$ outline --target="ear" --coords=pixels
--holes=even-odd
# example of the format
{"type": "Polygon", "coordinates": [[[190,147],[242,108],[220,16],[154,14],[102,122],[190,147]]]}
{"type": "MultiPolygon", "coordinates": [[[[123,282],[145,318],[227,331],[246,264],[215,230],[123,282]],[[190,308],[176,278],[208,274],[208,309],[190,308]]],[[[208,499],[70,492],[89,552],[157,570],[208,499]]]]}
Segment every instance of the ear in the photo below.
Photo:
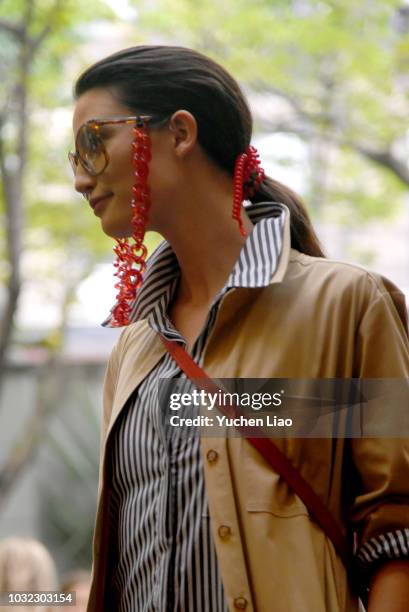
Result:
{"type": "Polygon", "coordinates": [[[169,122],[169,128],[173,135],[174,150],[176,155],[182,157],[188,154],[193,149],[197,142],[197,123],[195,118],[189,111],[183,110],[177,110],[172,116],[169,122]]]}

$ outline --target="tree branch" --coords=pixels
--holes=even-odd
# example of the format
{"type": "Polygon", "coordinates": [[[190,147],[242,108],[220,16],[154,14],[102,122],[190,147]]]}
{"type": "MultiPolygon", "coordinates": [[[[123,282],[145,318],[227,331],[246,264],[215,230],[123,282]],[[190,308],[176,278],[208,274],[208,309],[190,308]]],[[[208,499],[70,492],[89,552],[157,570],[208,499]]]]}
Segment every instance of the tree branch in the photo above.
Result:
{"type": "Polygon", "coordinates": [[[15,24],[5,20],[1,19],[0,20],[0,30],[6,31],[14,36],[19,40],[20,40],[24,37],[25,31],[23,26],[21,25],[15,24]]]}
{"type": "MultiPolygon", "coordinates": [[[[328,124],[327,132],[328,136],[327,140],[339,147],[348,147],[365,158],[392,172],[395,176],[407,186],[409,186],[409,168],[405,162],[392,153],[391,148],[381,148],[377,149],[342,136],[338,127],[328,124]]],[[[259,119],[259,124],[263,130],[269,131],[295,134],[304,139],[317,138],[323,138],[320,129],[323,119],[329,120],[330,116],[314,115],[310,114],[300,107],[299,103],[295,99],[276,88],[270,89],[270,92],[284,99],[289,102],[295,112],[296,117],[295,121],[283,120],[285,121],[273,120],[259,119]]]]}
{"type": "Polygon", "coordinates": [[[27,0],[25,13],[22,24],[17,24],[0,18],[0,29],[13,35],[20,42],[26,42],[28,45],[32,54],[36,52],[46,38],[51,32],[53,28],[53,18],[59,11],[63,4],[62,0],[56,0],[52,8],[50,9],[46,24],[36,37],[29,36],[28,29],[33,17],[34,8],[34,4],[33,0],[27,0]]]}
{"type": "MultiPolygon", "coordinates": [[[[18,168],[14,171],[10,171],[7,167],[2,133],[0,131],[0,170],[2,179],[6,213],[6,235],[9,272],[7,283],[7,302],[0,321],[0,364],[4,363],[11,336],[14,317],[17,307],[21,289],[21,261],[23,217],[23,186],[27,157],[27,132],[28,112],[27,108],[28,82],[32,57],[30,53],[28,31],[33,15],[34,5],[33,0],[26,0],[25,11],[21,26],[22,32],[19,42],[18,67],[15,83],[15,92],[13,96],[16,107],[17,121],[17,134],[15,150],[18,160],[18,168]]],[[[5,368],[0,368],[0,389],[5,368]]]]}
{"type": "MultiPolygon", "coordinates": [[[[1,314],[0,323],[0,364],[4,363],[6,353],[10,340],[14,316],[17,306],[21,286],[20,269],[19,265],[20,255],[20,232],[18,220],[18,207],[15,206],[16,202],[15,196],[16,192],[15,178],[13,174],[9,172],[6,165],[2,134],[3,117],[0,118],[0,175],[2,179],[2,189],[7,212],[6,219],[7,231],[6,229],[8,258],[10,266],[10,272],[7,281],[7,300],[4,310],[1,314]]],[[[0,370],[0,389],[4,370],[3,366],[0,370]]]]}
{"type": "Polygon", "coordinates": [[[0,511],[6,501],[9,494],[21,475],[32,460],[33,456],[37,449],[41,438],[44,432],[44,427],[48,416],[54,409],[58,395],[58,390],[63,383],[63,371],[58,360],[54,356],[42,367],[38,385],[38,392],[34,411],[26,424],[22,433],[13,447],[0,471],[0,511]]]}
{"type": "Polygon", "coordinates": [[[32,53],[35,53],[47,37],[51,32],[53,28],[53,18],[58,12],[63,4],[62,0],[56,0],[52,8],[51,8],[47,19],[47,23],[37,36],[31,40],[30,45],[32,53]]]}
{"type": "Polygon", "coordinates": [[[407,164],[399,159],[388,150],[374,150],[362,145],[351,143],[350,146],[356,150],[360,154],[383,167],[387,168],[391,171],[404,183],[409,186],[409,168],[407,164]]]}
{"type": "Polygon", "coordinates": [[[38,448],[46,427],[48,416],[54,412],[64,384],[65,376],[64,359],[62,353],[66,336],[69,307],[73,300],[79,281],[88,276],[93,267],[82,270],[80,277],[76,275],[70,278],[69,273],[64,276],[66,281],[63,298],[61,305],[60,323],[56,331],[56,336],[59,340],[46,362],[39,371],[37,393],[34,410],[14,445],[0,469],[0,513],[4,503],[26,468],[29,464],[38,448]]]}

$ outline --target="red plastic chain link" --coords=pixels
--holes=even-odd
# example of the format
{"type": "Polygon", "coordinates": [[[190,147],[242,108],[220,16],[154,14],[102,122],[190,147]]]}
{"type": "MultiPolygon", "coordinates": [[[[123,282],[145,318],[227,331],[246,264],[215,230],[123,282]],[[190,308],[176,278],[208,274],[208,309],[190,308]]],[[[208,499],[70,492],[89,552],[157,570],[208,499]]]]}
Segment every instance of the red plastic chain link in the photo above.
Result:
{"type": "Polygon", "coordinates": [[[242,236],[246,236],[247,234],[244,228],[242,219],[241,218],[241,209],[243,198],[243,188],[244,172],[244,168],[246,161],[246,154],[244,153],[239,155],[235,163],[234,177],[233,188],[233,203],[232,218],[237,221],[239,225],[239,229],[242,236]]]}
{"type": "Polygon", "coordinates": [[[242,236],[247,236],[241,217],[241,208],[243,199],[251,198],[255,193],[266,176],[262,167],[261,169],[259,155],[255,147],[249,146],[246,151],[238,156],[235,164],[233,188],[233,201],[232,218],[238,222],[240,232],[242,236]]]}
{"type": "Polygon", "coordinates": [[[151,203],[148,183],[149,165],[151,158],[151,143],[146,124],[142,124],[134,128],[134,139],[132,145],[133,151],[132,160],[134,168],[136,181],[132,189],[131,207],[133,212],[131,221],[133,229],[132,238],[135,242],[131,245],[127,238],[116,239],[117,244],[114,248],[117,258],[114,265],[117,269],[115,274],[120,280],[114,285],[118,291],[116,303],[112,311],[111,327],[120,327],[129,325],[130,321],[129,317],[133,302],[136,298],[137,290],[142,283],[144,273],[146,266],[147,249],[143,242],[151,203]]]}

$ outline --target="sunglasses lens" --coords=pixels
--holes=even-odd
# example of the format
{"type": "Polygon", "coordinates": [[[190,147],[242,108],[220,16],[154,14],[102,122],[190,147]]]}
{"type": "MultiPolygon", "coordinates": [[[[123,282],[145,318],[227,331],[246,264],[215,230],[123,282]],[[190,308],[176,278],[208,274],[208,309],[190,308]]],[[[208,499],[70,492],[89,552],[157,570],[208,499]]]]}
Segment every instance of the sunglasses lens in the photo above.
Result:
{"type": "Polygon", "coordinates": [[[93,174],[98,174],[104,170],[106,162],[104,144],[98,132],[98,128],[86,125],[83,125],[78,131],[76,144],[78,153],[87,169],[93,174]]]}

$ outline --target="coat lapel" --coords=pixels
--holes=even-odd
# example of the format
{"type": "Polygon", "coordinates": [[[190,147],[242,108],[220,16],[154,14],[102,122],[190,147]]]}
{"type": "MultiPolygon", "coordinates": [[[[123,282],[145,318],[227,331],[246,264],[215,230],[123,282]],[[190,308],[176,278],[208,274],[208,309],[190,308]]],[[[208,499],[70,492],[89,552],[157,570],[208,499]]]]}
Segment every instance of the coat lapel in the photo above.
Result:
{"type": "Polygon", "coordinates": [[[106,441],[112,429],[112,428],[130,396],[143,380],[156,365],[164,355],[166,350],[159,336],[148,324],[145,319],[137,324],[133,325],[133,329],[130,332],[127,341],[127,349],[124,353],[119,370],[114,401],[107,430],[106,441]]]}

